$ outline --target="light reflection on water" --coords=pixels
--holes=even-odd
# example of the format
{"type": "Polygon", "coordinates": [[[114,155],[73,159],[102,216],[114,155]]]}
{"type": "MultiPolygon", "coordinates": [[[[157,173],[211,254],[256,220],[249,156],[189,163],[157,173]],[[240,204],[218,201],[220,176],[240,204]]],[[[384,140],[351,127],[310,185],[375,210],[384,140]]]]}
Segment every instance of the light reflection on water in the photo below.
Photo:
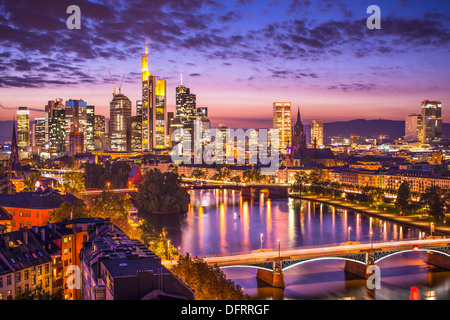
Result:
{"type": "MultiPolygon", "coordinates": [[[[373,231],[373,241],[384,240],[405,239],[419,236],[418,230],[401,226],[347,210],[309,201],[268,199],[263,195],[257,200],[243,199],[236,190],[191,190],[191,205],[188,214],[184,216],[153,216],[151,222],[158,229],[165,225],[172,243],[177,247],[180,246],[182,253],[188,252],[194,255],[211,254],[221,254],[261,249],[261,232],[263,236],[263,248],[276,248],[278,238],[282,247],[291,247],[328,244],[347,242],[349,235],[351,241],[370,241],[370,232],[373,231]]],[[[240,267],[223,269],[227,276],[243,287],[248,294],[259,299],[341,299],[345,298],[368,299],[397,299],[424,298],[450,299],[450,272],[426,265],[426,252],[401,253],[378,263],[381,270],[381,289],[371,291],[367,289],[365,280],[348,278],[343,270],[344,262],[335,260],[316,261],[293,267],[285,272],[286,289],[275,289],[264,285],[256,279],[256,269],[240,267]]]]}

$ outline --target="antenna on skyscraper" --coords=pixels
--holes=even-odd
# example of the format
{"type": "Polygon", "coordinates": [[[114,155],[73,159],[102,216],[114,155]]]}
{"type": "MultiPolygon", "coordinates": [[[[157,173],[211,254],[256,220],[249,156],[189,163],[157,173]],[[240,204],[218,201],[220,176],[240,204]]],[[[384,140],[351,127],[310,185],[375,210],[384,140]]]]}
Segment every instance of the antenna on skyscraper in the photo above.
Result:
{"type": "Polygon", "coordinates": [[[180,74],[181,86],[183,84],[182,80],[183,82],[182,74],[182,70],[181,69],[180,74]]]}

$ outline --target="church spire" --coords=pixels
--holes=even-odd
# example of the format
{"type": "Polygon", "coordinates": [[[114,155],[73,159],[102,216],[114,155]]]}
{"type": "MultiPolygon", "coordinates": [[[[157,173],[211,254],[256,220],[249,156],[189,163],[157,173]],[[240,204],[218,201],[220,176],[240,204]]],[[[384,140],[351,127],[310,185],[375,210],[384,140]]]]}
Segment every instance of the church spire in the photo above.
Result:
{"type": "Polygon", "coordinates": [[[298,105],[298,109],[297,120],[299,122],[301,122],[300,113],[299,107],[298,105]]]}
{"type": "Polygon", "coordinates": [[[18,149],[16,135],[16,126],[15,119],[13,116],[13,128],[11,144],[11,153],[10,157],[11,161],[16,162],[20,161],[19,160],[18,149]]]}

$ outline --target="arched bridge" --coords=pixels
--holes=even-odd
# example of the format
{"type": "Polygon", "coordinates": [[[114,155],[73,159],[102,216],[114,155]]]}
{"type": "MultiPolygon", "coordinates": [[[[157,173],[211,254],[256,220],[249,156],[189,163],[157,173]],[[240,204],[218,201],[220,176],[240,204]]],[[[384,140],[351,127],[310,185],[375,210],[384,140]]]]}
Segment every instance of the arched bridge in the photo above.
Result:
{"type": "Polygon", "coordinates": [[[221,184],[213,183],[198,185],[186,185],[185,188],[190,189],[230,189],[239,191],[243,197],[254,198],[258,198],[262,192],[271,198],[287,198],[288,194],[288,187],[280,185],[268,184],[229,184],[225,183],[221,184]]]}
{"type": "Polygon", "coordinates": [[[420,239],[376,242],[370,243],[348,243],[308,247],[288,248],[281,248],[278,250],[256,250],[249,253],[244,253],[225,255],[206,256],[200,257],[210,265],[222,268],[229,267],[250,267],[258,269],[257,277],[275,287],[284,287],[284,280],[283,271],[300,264],[316,260],[333,259],[338,259],[345,260],[345,271],[352,273],[364,278],[368,278],[368,266],[373,265],[382,260],[390,256],[400,253],[410,251],[424,251],[428,252],[428,256],[427,263],[439,266],[446,269],[450,269],[450,239],[444,238],[435,238],[431,239],[420,239]]]}

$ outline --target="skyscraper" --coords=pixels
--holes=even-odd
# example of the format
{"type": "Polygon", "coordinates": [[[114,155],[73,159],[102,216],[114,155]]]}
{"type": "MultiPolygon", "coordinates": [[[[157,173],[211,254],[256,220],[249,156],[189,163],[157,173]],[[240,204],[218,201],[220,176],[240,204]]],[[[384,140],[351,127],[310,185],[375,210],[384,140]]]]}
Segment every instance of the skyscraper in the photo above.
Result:
{"type": "Polygon", "coordinates": [[[323,146],[323,121],[321,120],[312,120],[311,125],[311,144],[314,148],[318,148],[323,146]]]}
{"type": "Polygon", "coordinates": [[[59,152],[69,150],[66,146],[66,131],[65,108],[63,104],[58,104],[49,109],[50,115],[49,113],[48,124],[49,129],[48,136],[48,144],[50,152],[59,152]]]}
{"type": "Polygon", "coordinates": [[[165,133],[166,93],[166,84],[165,80],[157,80],[156,77],[151,75],[148,66],[148,62],[147,58],[148,54],[148,47],[146,43],[146,51],[144,56],[142,56],[142,136],[143,150],[148,150],[165,149],[165,133]]]}
{"type": "Polygon", "coordinates": [[[406,117],[405,122],[405,140],[408,142],[415,142],[421,140],[423,137],[423,128],[422,115],[418,114],[411,114],[406,117]]]}
{"type": "Polygon", "coordinates": [[[127,140],[129,136],[131,140],[131,119],[132,107],[131,102],[124,94],[118,93],[120,94],[114,94],[113,100],[110,103],[110,122],[111,144],[111,149],[117,151],[127,151],[131,149],[131,145],[127,140]]]}
{"type": "Polygon", "coordinates": [[[64,106],[63,99],[59,98],[56,98],[58,99],[48,101],[47,105],[45,105],[45,143],[49,145],[50,139],[50,120],[53,115],[53,109],[56,108],[64,108],[64,106]]]}
{"type": "Polygon", "coordinates": [[[19,109],[17,112],[17,143],[18,147],[22,147],[23,148],[29,146],[30,146],[30,131],[29,112],[26,107],[19,107],[19,109]]]}
{"type": "Polygon", "coordinates": [[[130,151],[133,152],[142,152],[142,116],[134,116],[132,117],[131,118],[131,137],[130,141],[131,145],[130,151]]]}
{"type": "MultiPolygon", "coordinates": [[[[75,100],[71,99],[65,102],[65,111],[66,143],[66,147],[69,146],[66,150],[71,150],[70,146],[74,144],[74,142],[69,140],[73,137],[80,139],[80,134],[84,135],[83,136],[83,142],[82,147],[84,152],[86,151],[87,143],[85,142],[87,135],[88,120],[87,119],[87,103],[81,99],[75,100]],[[77,135],[71,135],[72,132],[77,132],[77,135]]],[[[82,146],[79,142],[76,146],[82,146]]]]}
{"type": "Polygon", "coordinates": [[[435,101],[423,100],[421,104],[421,109],[422,123],[423,125],[422,130],[422,134],[421,143],[429,143],[433,141],[438,141],[442,139],[442,126],[441,101],[435,101]]]}
{"type": "Polygon", "coordinates": [[[279,148],[282,153],[287,153],[287,148],[291,146],[292,141],[291,120],[291,102],[273,102],[273,129],[278,130],[279,134],[279,148]]]}
{"type": "Polygon", "coordinates": [[[196,95],[190,93],[190,88],[183,85],[181,76],[181,84],[176,87],[176,116],[180,121],[184,125],[191,125],[196,118],[196,95]]]}
{"type": "Polygon", "coordinates": [[[103,150],[103,138],[105,134],[105,116],[101,115],[95,115],[94,118],[94,150],[103,150]]]}
{"type": "Polygon", "coordinates": [[[95,107],[93,106],[87,106],[87,115],[86,136],[86,149],[88,152],[94,150],[94,136],[95,116],[95,107]]]}
{"type": "Polygon", "coordinates": [[[45,146],[45,125],[46,123],[45,118],[35,118],[34,121],[33,128],[32,133],[33,131],[33,146],[41,146],[41,147],[45,146]]]}

